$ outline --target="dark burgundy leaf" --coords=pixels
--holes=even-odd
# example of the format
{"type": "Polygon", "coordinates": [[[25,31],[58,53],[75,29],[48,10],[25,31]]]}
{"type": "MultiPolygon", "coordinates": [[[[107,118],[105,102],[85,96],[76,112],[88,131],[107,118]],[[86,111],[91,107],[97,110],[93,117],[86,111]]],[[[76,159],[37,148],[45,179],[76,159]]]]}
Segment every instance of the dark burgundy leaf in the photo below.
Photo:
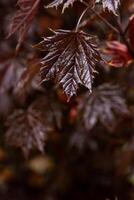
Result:
{"type": "Polygon", "coordinates": [[[116,13],[116,12],[119,6],[120,2],[120,0],[96,0],[96,3],[101,2],[104,10],[107,9],[110,11],[112,11],[115,15],[116,13]]]}
{"type": "Polygon", "coordinates": [[[126,107],[125,101],[122,97],[122,93],[120,87],[116,85],[109,84],[105,83],[107,84],[104,84],[95,89],[91,95],[89,97],[89,93],[85,94],[84,99],[80,105],[79,110],[80,113],[78,114],[82,115],[82,119],[86,128],[86,129],[91,130],[95,125],[98,121],[100,122],[110,131],[114,128],[119,118],[119,116],[121,116],[125,114],[128,114],[127,105],[126,107]]]}
{"type": "Polygon", "coordinates": [[[63,4],[62,14],[64,12],[67,7],[68,9],[68,7],[73,5],[75,1],[79,1],[77,0],[66,0],[68,1],[62,0],[55,0],[47,6],[45,7],[48,8],[56,7],[56,8],[62,4],[63,4]]]}
{"type": "Polygon", "coordinates": [[[38,59],[34,58],[33,58],[29,60],[28,60],[25,65],[27,66],[24,68],[22,73],[16,84],[16,86],[14,90],[14,94],[23,102],[30,92],[34,90],[41,90],[40,77],[39,78],[40,65],[38,59]]]}
{"type": "Polygon", "coordinates": [[[37,12],[40,1],[41,0],[18,0],[17,5],[18,3],[19,9],[16,13],[12,21],[9,33],[7,37],[10,37],[12,34],[17,33],[18,33],[18,44],[16,48],[17,49],[19,49],[20,46],[24,40],[25,37],[32,23],[37,12]]]}
{"type": "Polygon", "coordinates": [[[0,115],[4,116],[7,115],[7,114],[13,105],[13,100],[12,98],[13,92],[16,87],[18,80],[19,80],[23,70],[23,65],[20,63],[15,59],[10,58],[12,59],[4,58],[6,59],[2,59],[0,63],[0,115]]]}
{"type": "Polygon", "coordinates": [[[13,114],[10,116],[9,117],[7,123],[8,129],[6,133],[6,140],[9,145],[12,145],[21,148],[25,156],[28,156],[31,150],[35,148],[42,152],[44,151],[44,145],[47,137],[47,133],[49,129],[47,126],[45,126],[44,122],[40,113],[31,109],[26,110],[18,109],[20,110],[15,110],[13,114]]]}
{"type": "Polygon", "coordinates": [[[42,152],[44,151],[44,147],[46,139],[47,139],[50,132],[54,132],[57,125],[60,129],[62,116],[60,106],[55,101],[55,105],[51,98],[47,98],[43,95],[32,102],[32,104],[26,109],[17,109],[7,118],[6,127],[7,125],[6,139],[7,143],[14,146],[19,147],[21,148],[25,156],[27,157],[31,151],[31,150],[36,149],[37,149],[42,152]]]}
{"type": "Polygon", "coordinates": [[[48,54],[42,59],[42,63],[41,72],[42,81],[46,81],[50,79],[55,79],[56,83],[61,85],[68,98],[76,94],[77,89],[79,88],[79,84],[83,85],[88,88],[91,93],[92,89],[92,84],[94,76],[94,72],[96,72],[95,67],[96,63],[100,62],[101,58],[94,37],[82,31],[72,31],[58,30],[52,33],[54,34],[54,35],[50,37],[46,37],[42,42],[37,45],[37,47],[41,49],[41,50],[48,51],[48,54]]]}
{"type": "Polygon", "coordinates": [[[1,75],[0,82],[0,91],[8,91],[14,89],[14,88],[16,85],[18,80],[21,75],[23,68],[23,66],[15,59],[7,59],[7,58],[3,60],[0,63],[0,77],[1,75]]]}

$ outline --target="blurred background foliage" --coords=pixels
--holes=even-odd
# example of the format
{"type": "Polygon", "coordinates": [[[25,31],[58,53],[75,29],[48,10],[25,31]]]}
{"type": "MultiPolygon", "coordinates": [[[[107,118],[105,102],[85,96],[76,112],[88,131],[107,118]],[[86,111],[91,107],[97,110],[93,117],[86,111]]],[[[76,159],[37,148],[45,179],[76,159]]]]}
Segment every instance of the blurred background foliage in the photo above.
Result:
{"type": "MultiPolygon", "coordinates": [[[[116,114],[114,120],[107,122],[107,115],[106,120],[102,113],[103,120],[98,120],[91,129],[85,128],[82,121],[83,110],[91,104],[92,109],[92,103],[86,101],[86,89],[82,87],[78,92],[78,96],[72,98],[67,104],[67,99],[60,88],[55,88],[53,82],[45,83],[42,87],[40,84],[39,69],[41,67],[37,64],[43,53],[31,47],[40,41],[42,36],[51,34],[48,28],[55,29],[73,29],[84,7],[81,3],[77,2],[62,15],[60,9],[46,9],[43,7],[49,3],[49,0],[41,2],[37,15],[17,55],[15,49],[17,42],[17,38],[14,34],[9,40],[5,39],[9,31],[11,19],[16,10],[16,0],[0,0],[0,20],[1,24],[0,33],[0,199],[3,200],[67,200],[103,200],[108,199],[113,200],[117,198],[119,200],[134,200],[134,96],[134,66],[133,62],[128,64],[125,59],[121,68],[116,67],[112,67],[107,64],[96,66],[99,73],[95,78],[94,89],[105,82],[118,84],[123,91],[127,106],[119,113],[126,113],[120,119],[116,114]],[[23,155],[19,148],[9,146],[14,145],[22,148],[23,155]]],[[[89,19],[83,27],[86,31],[99,37],[100,47],[103,51],[107,43],[105,42],[115,40],[120,42],[118,35],[111,30],[96,16],[88,12],[84,19],[89,19]]],[[[129,22],[130,18],[134,12],[134,0],[123,0],[119,10],[121,18],[122,27],[125,28],[129,22]]],[[[98,5],[97,11],[115,26],[116,26],[115,16],[108,12],[103,12],[98,5]]],[[[131,34],[131,41],[134,40],[134,35],[131,34]]],[[[134,24],[131,28],[134,34],[134,24]]],[[[115,111],[119,110],[119,104],[115,111]]],[[[120,50],[116,49],[118,55],[120,50]]],[[[100,103],[97,108],[102,106],[100,103]]],[[[95,96],[93,99],[99,98],[95,96]]]]}

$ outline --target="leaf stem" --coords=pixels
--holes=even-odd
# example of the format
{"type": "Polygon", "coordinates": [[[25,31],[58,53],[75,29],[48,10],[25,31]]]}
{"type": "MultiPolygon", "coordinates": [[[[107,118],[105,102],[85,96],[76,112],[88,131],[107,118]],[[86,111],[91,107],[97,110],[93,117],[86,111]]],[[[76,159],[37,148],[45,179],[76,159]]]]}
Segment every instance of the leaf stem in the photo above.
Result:
{"type": "Polygon", "coordinates": [[[131,57],[134,57],[134,53],[129,42],[128,41],[125,36],[125,33],[122,28],[121,24],[118,20],[117,23],[117,24],[120,36],[123,41],[126,45],[130,54],[133,56],[131,57]]]}
{"type": "Polygon", "coordinates": [[[124,34],[125,36],[128,31],[131,25],[131,21],[134,17],[134,16],[133,14],[130,18],[128,23],[124,31],[124,34]]]}
{"type": "MultiPolygon", "coordinates": [[[[104,18],[96,11],[95,12],[95,8],[94,10],[91,6],[90,9],[99,19],[100,19],[111,29],[115,32],[119,34],[118,28],[117,30],[111,23],[110,23],[104,18]]],[[[87,2],[83,1],[82,2],[86,7],[87,5],[89,9],[89,4],[87,2]]]]}
{"type": "Polygon", "coordinates": [[[80,23],[85,14],[89,8],[89,4],[88,7],[84,10],[79,18],[79,19],[76,26],[75,31],[78,31],[80,23]]]}

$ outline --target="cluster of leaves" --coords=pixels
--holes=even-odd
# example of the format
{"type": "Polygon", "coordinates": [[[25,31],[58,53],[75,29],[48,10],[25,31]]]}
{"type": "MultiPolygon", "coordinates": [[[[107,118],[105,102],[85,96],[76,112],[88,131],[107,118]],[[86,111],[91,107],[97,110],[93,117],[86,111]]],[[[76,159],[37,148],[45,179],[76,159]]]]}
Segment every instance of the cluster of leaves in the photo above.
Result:
{"type": "MultiPolygon", "coordinates": [[[[32,54],[32,60],[25,62],[19,71],[20,74],[15,77],[14,71],[10,72],[4,69],[2,80],[1,88],[4,89],[4,93],[10,91],[13,95],[12,100],[16,102],[20,98],[19,108],[17,108],[8,120],[7,141],[11,141],[11,144],[21,147],[24,153],[28,155],[30,150],[35,147],[41,151],[43,151],[43,149],[48,127],[53,127],[53,123],[51,119],[51,125],[44,122],[44,115],[37,115],[38,111],[44,111],[46,106],[41,107],[36,111],[31,110],[33,102],[33,97],[34,93],[37,93],[37,97],[36,102],[40,102],[40,95],[44,94],[44,89],[40,86],[38,74],[40,70],[42,85],[45,81],[54,80],[57,86],[61,86],[69,101],[72,96],[76,95],[78,88],[80,90],[82,85],[88,88],[89,92],[82,96],[80,101],[77,106],[75,115],[82,121],[78,124],[84,124],[84,129],[90,131],[99,120],[108,130],[113,130],[115,126],[117,116],[125,116],[128,112],[124,99],[121,96],[121,92],[119,87],[107,83],[99,87],[92,92],[92,85],[97,65],[105,65],[100,48],[99,40],[97,40],[97,36],[94,36],[79,29],[82,18],[88,10],[88,9],[95,13],[95,4],[102,5],[103,10],[108,9],[108,11],[112,11],[112,15],[116,13],[120,4],[120,0],[109,0],[95,1],[93,0],[89,2],[80,1],[87,7],[80,17],[74,30],[64,30],[60,29],[56,30],[51,30],[51,36],[46,37],[38,44],[34,46],[37,51],[40,50],[45,54],[40,63],[38,56],[32,54]],[[27,63],[27,68],[23,67],[27,63]],[[7,76],[10,83],[7,82],[7,76]],[[8,91],[5,88],[7,84],[8,91]],[[24,106],[23,110],[20,106],[24,106]],[[15,120],[15,124],[11,122],[15,120]],[[11,77],[7,74],[9,73],[11,77]],[[20,124],[18,128],[16,127],[20,124]]],[[[15,33],[17,33],[19,37],[17,47],[17,52],[19,49],[40,7],[41,1],[39,0],[18,0],[17,5],[19,9],[16,13],[12,21],[8,36],[8,38],[15,33]]],[[[119,27],[118,31],[124,42],[123,44],[116,40],[107,42],[107,47],[102,49],[104,54],[112,56],[111,62],[109,62],[112,66],[121,67],[131,62],[133,58],[133,39],[132,35],[134,31],[133,26],[133,18],[132,16],[125,31],[126,33],[129,29],[129,35],[130,41],[128,42],[123,34],[123,30],[119,27]]],[[[49,4],[47,8],[57,7],[61,4],[63,4],[63,11],[71,5],[73,5],[74,1],[67,0],[66,2],[57,0],[49,4]]],[[[109,25],[101,15],[97,14],[100,18],[109,25]]],[[[46,95],[43,100],[41,97],[41,106],[43,101],[46,101],[46,95]]],[[[10,62],[9,70],[13,68],[10,62]]],[[[111,24],[110,27],[114,27],[111,24]]],[[[47,113],[49,115],[48,110],[47,113]]]]}
{"type": "MultiPolygon", "coordinates": [[[[48,55],[44,57],[42,61],[43,67],[41,68],[42,80],[47,80],[52,78],[56,79],[56,82],[61,84],[66,94],[69,98],[75,94],[78,88],[78,84],[81,84],[87,87],[91,92],[92,86],[93,72],[97,72],[94,68],[96,63],[100,61],[101,57],[98,51],[95,43],[93,37],[84,32],[78,30],[77,26],[75,31],[56,30],[58,31],[54,32],[53,30],[54,36],[52,37],[44,38],[44,41],[39,44],[38,47],[45,51],[49,51],[48,55]]],[[[26,34],[27,33],[37,11],[39,6],[40,0],[29,1],[29,0],[24,1],[20,0],[18,2],[19,9],[16,14],[13,20],[11,25],[10,32],[7,37],[9,37],[16,32],[19,32],[19,37],[18,44],[16,48],[18,50],[20,46],[23,41],[26,34]]],[[[103,9],[107,8],[114,13],[115,13],[121,1],[117,0],[111,1],[104,0],[102,1],[95,1],[89,2],[93,4],[98,3],[102,3],[103,9]]],[[[74,1],[67,1],[67,2],[56,0],[47,6],[47,8],[56,7],[63,3],[63,12],[69,5],[73,5],[74,1]]]]}

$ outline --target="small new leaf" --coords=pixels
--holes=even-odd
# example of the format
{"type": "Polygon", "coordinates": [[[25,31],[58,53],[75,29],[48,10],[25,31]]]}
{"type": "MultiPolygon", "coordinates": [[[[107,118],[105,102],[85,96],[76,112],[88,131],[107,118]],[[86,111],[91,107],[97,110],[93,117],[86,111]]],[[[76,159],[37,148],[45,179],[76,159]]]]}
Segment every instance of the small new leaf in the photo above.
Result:
{"type": "Polygon", "coordinates": [[[58,31],[53,32],[54,36],[44,38],[44,40],[35,47],[37,47],[41,49],[41,50],[48,51],[47,55],[42,59],[42,63],[41,72],[42,81],[46,81],[50,79],[55,79],[56,83],[56,84],[61,85],[64,91],[68,98],[76,94],[77,89],[79,88],[79,84],[83,85],[88,88],[91,93],[92,89],[92,84],[94,76],[94,72],[96,72],[95,67],[96,63],[101,61],[101,57],[98,50],[95,39],[94,37],[82,31],[76,31],[56,30],[58,31]]]}
{"type": "Polygon", "coordinates": [[[84,99],[79,108],[80,116],[82,116],[82,119],[87,130],[91,130],[95,125],[98,121],[102,124],[110,131],[112,131],[114,128],[118,120],[117,119],[121,116],[128,114],[128,110],[124,100],[122,97],[122,92],[119,86],[106,83],[107,84],[104,84],[95,89],[91,95],[89,97],[89,94],[85,94],[84,99]]]}

